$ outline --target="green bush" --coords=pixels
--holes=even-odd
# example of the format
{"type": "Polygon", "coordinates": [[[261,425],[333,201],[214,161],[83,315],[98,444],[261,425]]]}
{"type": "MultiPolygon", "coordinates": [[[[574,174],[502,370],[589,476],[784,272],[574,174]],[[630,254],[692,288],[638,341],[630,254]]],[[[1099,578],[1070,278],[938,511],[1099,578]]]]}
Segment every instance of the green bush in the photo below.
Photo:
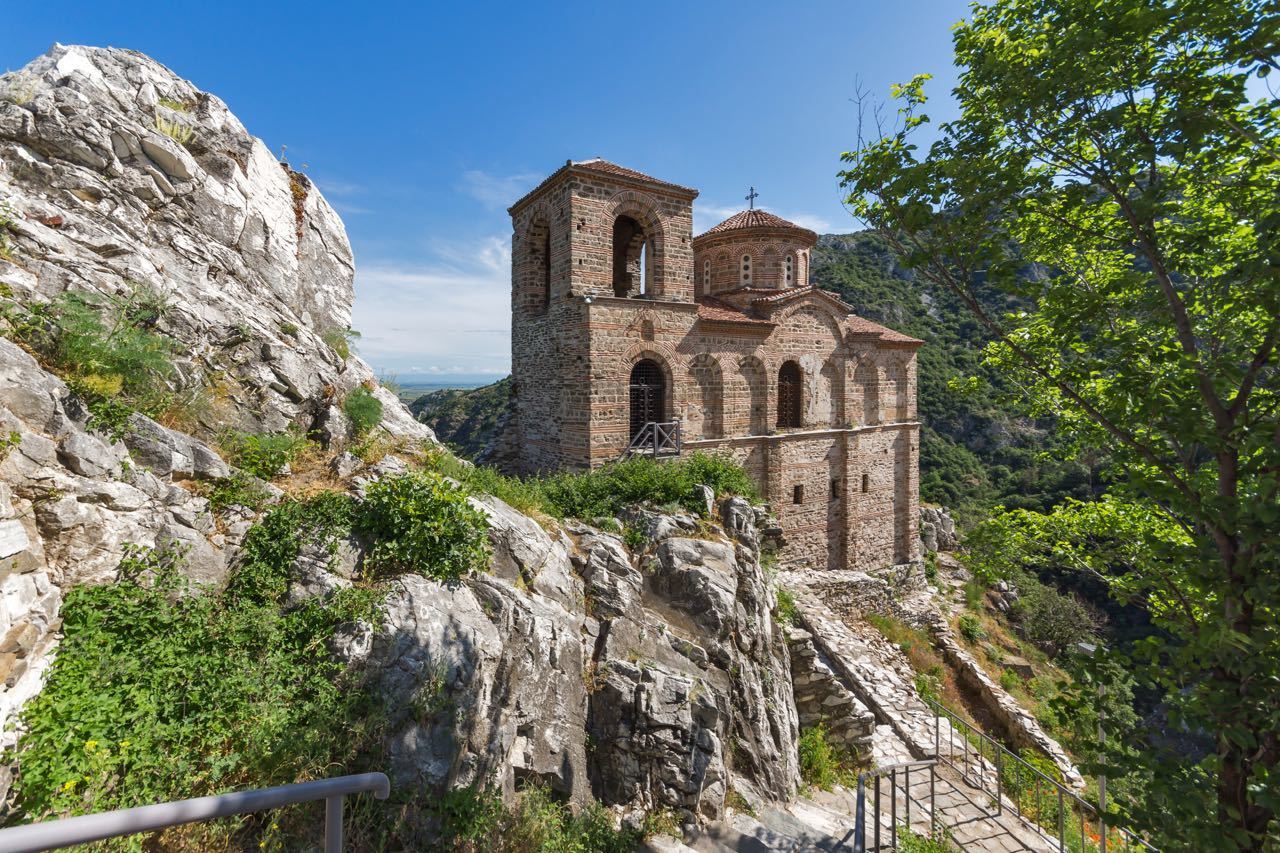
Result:
{"type": "MultiPolygon", "coordinates": [[[[285,572],[304,540],[296,527],[271,516],[245,539],[244,563],[225,593],[190,589],[180,574],[181,555],[135,548],[122,560],[116,583],[72,588],[63,607],[63,639],[43,689],[21,712],[24,735],[7,758],[22,766],[15,783],[19,819],[31,821],[328,776],[334,766],[349,766],[361,749],[381,743],[379,710],[341,664],[323,651],[338,624],[373,616],[374,594],[360,589],[344,590],[284,613],[273,602],[284,594],[285,572]],[[245,579],[245,572],[271,582],[260,585],[245,579]]],[[[201,839],[194,847],[223,846],[231,834],[251,824],[251,817],[185,830],[201,839]]],[[[316,522],[313,537],[329,541],[343,531],[316,522]]],[[[308,505],[296,504],[276,512],[308,517],[308,505]]],[[[114,849],[137,848],[136,839],[108,845],[114,849]]]]}
{"type": "Polygon", "coordinates": [[[44,366],[61,376],[89,411],[89,426],[117,441],[127,429],[127,418],[135,409],[156,417],[169,408],[175,399],[168,382],[174,377],[174,344],[154,328],[167,309],[164,299],[151,289],[135,284],[121,296],[99,297],[65,291],[49,304],[25,308],[11,302],[2,309],[11,336],[35,350],[44,366]]]}
{"type": "Polygon", "coordinates": [[[331,328],[322,332],[320,336],[323,342],[328,346],[344,361],[351,357],[351,342],[361,337],[360,333],[349,327],[344,328],[331,328]]]}
{"type": "Polygon", "coordinates": [[[500,792],[492,788],[466,788],[447,791],[440,797],[436,812],[440,827],[439,848],[455,851],[496,851],[500,853],[628,853],[644,837],[645,832],[626,828],[614,829],[611,813],[598,803],[593,802],[575,814],[567,805],[557,800],[547,788],[534,785],[521,791],[514,806],[509,809],[503,804],[500,792]]]}
{"type": "Polygon", "coordinates": [[[965,613],[960,616],[958,620],[958,630],[962,637],[970,644],[975,644],[985,639],[987,635],[981,624],[980,620],[976,615],[969,613],[965,613]]]}
{"type": "Polygon", "coordinates": [[[786,587],[778,585],[775,591],[777,602],[777,616],[779,623],[785,627],[790,627],[795,625],[797,621],[797,608],[794,596],[786,587]]]}
{"type": "Polygon", "coordinates": [[[360,387],[348,394],[343,403],[343,411],[351,421],[355,437],[363,436],[380,423],[383,411],[383,406],[380,400],[368,389],[360,387]]]}
{"type": "Polygon", "coordinates": [[[289,432],[257,434],[234,431],[226,431],[220,439],[219,444],[229,462],[247,473],[265,480],[273,479],[307,447],[307,440],[302,436],[289,432]]]}
{"type": "Polygon", "coordinates": [[[1010,612],[1026,638],[1056,655],[1082,641],[1091,641],[1096,635],[1102,620],[1076,595],[1064,595],[1053,587],[1040,582],[1029,575],[1024,575],[1017,580],[1020,597],[1010,612]]]}
{"type": "Polygon", "coordinates": [[[445,581],[456,580],[473,571],[484,571],[488,562],[487,517],[468,502],[466,491],[433,472],[419,472],[379,480],[370,486],[358,512],[358,528],[375,540],[365,562],[376,572],[414,572],[445,581]]]}
{"type": "Polygon", "coordinates": [[[802,730],[798,743],[798,754],[801,777],[806,784],[829,791],[836,784],[849,785],[856,781],[856,768],[846,752],[830,742],[825,724],[820,723],[816,726],[802,730]]]}
{"type": "Polygon", "coordinates": [[[661,506],[668,505],[700,515],[706,514],[702,496],[694,488],[699,485],[711,486],[718,496],[739,495],[754,499],[757,495],[754,485],[745,471],[727,456],[695,453],[681,459],[661,462],[642,457],[636,457],[583,472],[563,472],[549,476],[524,479],[506,476],[491,468],[470,465],[447,453],[436,452],[428,463],[433,470],[463,482],[472,490],[493,495],[524,512],[538,511],[554,518],[594,519],[616,517],[626,508],[646,503],[661,506]]]}

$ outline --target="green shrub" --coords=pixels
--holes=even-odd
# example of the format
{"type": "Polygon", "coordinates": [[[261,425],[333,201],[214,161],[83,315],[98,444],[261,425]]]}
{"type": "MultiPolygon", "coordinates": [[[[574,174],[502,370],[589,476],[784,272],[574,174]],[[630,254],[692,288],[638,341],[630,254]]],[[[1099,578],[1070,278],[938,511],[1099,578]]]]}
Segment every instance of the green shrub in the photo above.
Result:
{"type": "Polygon", "coordinates": [[[334,327],[323,331],[320,336],[323,342],[328,346],[344,361],[350,357],[352,352],[351,343],[362,336],[359,332],[349,327],[341,328],[334,327]]]}
{"type": "MultiPolygon", "coordinates": [[[[338,624],[373,616],[374,594],[360,589],[344,590],[284,613],[272,602],[283,594],[285,567],[296,557],[302,538],[274,529],[264,536],[260,526],[245,539],[245,570],[274,577],[275,587],[250,596],[233,592],[244,580],[237,574],[226,592],[189,589],[180,572],[180,554],[131,549],[121,563],[116,583],[72,588],[62,609],[63,638],[42,690],[22,711],[23,736],[7,758],[23,768],[15,781],[19,819],[30,821],[330,776],[334,766],[350,766],[361,749],[382,743],[379,708],[340,663],[323,651],[338,624]]],[[[225,846],[229,836],[252,821],[250,817],[216,825],[204,824],[184,830],[199,838],[191,849],[225,846]]],[[[109,845],[112,849],[137,848],[136,839],[109,845]]]]}
{"type": "Polygon", "coordinates": [[[249,474],[265,480],[273,479],[307,447],[307,438],[290,432],[255,434],[231,430],[225,432],[218,442],[229,462],[249,474]]]}
{"type": "Polygon", "coordinates": [[[1082,641],[1090,641],[1096,636],[1101,620],[1081,599],[1074,595],[1064,595],[1053,587],[1040,582],[1029,575],[1024,575],[1017,581],[1020,597],[1010,612],[1026,638],[1056,655],[1082,641]]]}
{"type": "Polygon", "coordinates": [[[358,437],[363,436],[380,423],[383,411],[383,406],[380,400],[368,389],[360,387],[348,394],[343,403],[343,411],[351,421],[354,433],[358,437]]]}
{"type": "Polygon", "coordinates": [[[820,724],[802,731],[798,743],[798,754],[801,777],[806,784],[829,791],[836,784],[848,785],[856,780],[856,768],[846,752],[830,742],[825,724],[820,724]]]}
{"type": "Polygon", "coordinates": [[[123,435],[128,415],[135,409],[156,417],[170,407],[175,397],[168,384],[174,373],[174,344],[154,328],[168,307],[163,298],[151,289],[135,284],[122,295],[98,298],[66,291],[49,304],[24,308],[11,302],[3,309],[12,336],[34,350],[45,366],[62,377],[90,411],[90,426],[117,440],[123,435]]]}
{"type": "Polygon", "coordinates": [[[414,572],[445,581],[456,580],[473,571],[484,571],[488,561],[487,520],[485,514],[469,504],[466,492],[437,473],[419,472],[379,480],[370,486],[358,511],[358,528],[375,539],[365,563],[376,572],[414,572]]]}
{"type": "Polygon", "coordinates": [[[790,627],[795,625],[797,621],[797,608],[794,596],[786,587],[779,585],[775,589],[777,602],[777,616],[779,623],[785,627],[790,627]]]}
{"type": "Polygon", "coordinates": [[[457,851],[494,851],[516,853],[625,853],[634,849],[645,833],[627,828],[614,829],[611,813],[598,803],[593,802],[575,814],[567,805],[557,800],[546,787],[534,785],[521,790],[514,806],[509,809],[504,806],[499,792],[493,788],[466,788],[447,791],[440,798],[436,811],[440,826],[440,848],[457,851]]]}
{"type": "Polygon", "coordinates": [[[1003,689],[1010,692],[1018,688],[1023,684],[1022,680],[1017,673],[1009,669],[1005,669],[1000,672],[999,679],[999,683],[1003,689]]]}
{"type": "Polygon", "coordinates": [[[976,615],[969,613],[965,613],[959,617],[957,625],[960,634],[969,644],[975,644],[985,639],[987,635],[981,624],[980,620],[976,615]]]}
{"type": "Polygon", "coordinates": [[[215,512],[220,512],[234,506],[244,507],[256,511],[264,505],[269,494],[260,481],[241,472],[234,472],[231,477],[218,481],[202,493],[209,501],[211,509],[215,512]]]}
{"type": "Polygon", "coordinates": [[[463,482],[472,490],[493,495],[526,513],[535,510],[554,518],[596,519],[617,517],[624,509],[641,504],[667,505],[700,515],[706,514],[702,496],[694,488],[699,485],[709,485],[719,496],[740,495],[754,499],[757,495],[754,485],[745,471],[727,456],[695,453],[681,459],[661,462],[642,457],[636,457],[583,472],[562,472],[550,476],[524,479],[506,476],[489,467],[468,465],[447,452],[429,454],[428,464],[433,470],[463,482]]]}
{"type": "Polygon", "coordinates": [[[155,129],[174,140],[184,147],[190,146],[195,140],[197,135],[196,128],[189,122],[184,119],[171,119],[161,115],[156,115],[154,123],[155,129]]]}

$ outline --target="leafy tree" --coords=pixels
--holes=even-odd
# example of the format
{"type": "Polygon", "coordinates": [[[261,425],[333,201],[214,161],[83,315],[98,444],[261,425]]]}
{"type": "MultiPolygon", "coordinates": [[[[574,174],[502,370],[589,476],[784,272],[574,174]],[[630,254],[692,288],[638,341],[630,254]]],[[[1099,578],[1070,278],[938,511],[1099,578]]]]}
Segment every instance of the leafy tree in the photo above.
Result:
{"type": "Polygon", "coordinates": [[[1212,734],[1217,748],[1201,762],[1177,761],[1153,748],[1132,758],[1148,764],[1150,787],[1124,817],[1135,826],[1197,849],[1264,849],[1280,805],[1280,569],[1276,532],[1280,527],[1280,424],[1275,383],[1280,322],[1277,227],[1280,222],[1280,103],[1250,91],[1278,66],[1280,18],[1263,0],[996,0],[954,29],[960,114],[924,152],[914,141],[925,125],[925,74],[895,88],[900,120],[888,128],[876,113],[842,175],[854,211],[880,231],[916,273],[961,298],[995,339],[987,358],[1021,386],[1033,413],[1054,414],[1079,448],[1101,448],[1111,455],[1117,498],[1179,529],[1181,538],[1142,534],[1143,558],[1107,571],[1121,595],[1144,597],[1161,632],[1129,651],[1138,681],[1165,694],[1171,725],[1212,734]],[[976,282],[998,285],[1032,301],[1032,307],[1001,317],[974,297],[976,282]]]}

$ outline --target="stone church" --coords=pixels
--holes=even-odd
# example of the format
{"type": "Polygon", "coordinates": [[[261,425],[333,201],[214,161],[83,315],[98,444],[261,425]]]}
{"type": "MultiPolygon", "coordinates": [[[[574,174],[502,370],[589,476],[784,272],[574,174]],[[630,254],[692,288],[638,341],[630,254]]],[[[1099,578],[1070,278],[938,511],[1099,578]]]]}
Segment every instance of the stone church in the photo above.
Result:
{"type": "Polygon", "coordinates": [[[522,473],[598,466],[636,452],[664,456],[700,451],[732,454],[749,472],[780,520],[786,542],[782,563],[816,568],[873,570],[917,559],[919,425],[916,420],[916,352],[922,342],[859,317],[838,297],[809,284],[813,232],[752,206],[694,237],[692,205],[699,192],[600,159],[567,162],[512,206],[512,319],[513,404],[504,437],[509,465],[522,473]]]}

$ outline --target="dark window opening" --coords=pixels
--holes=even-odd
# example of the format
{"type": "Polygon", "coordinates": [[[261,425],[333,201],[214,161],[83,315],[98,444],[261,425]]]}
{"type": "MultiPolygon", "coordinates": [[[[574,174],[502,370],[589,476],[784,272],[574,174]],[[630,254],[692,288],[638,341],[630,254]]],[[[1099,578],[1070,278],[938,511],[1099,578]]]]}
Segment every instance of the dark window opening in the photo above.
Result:
{"type": "Polygon", "coordinates": [[[653,360],[645,359],[636,363],[630,374],[629,398],[630,408],[630,436],[633,440],[647,422],[665,422],[665,378],[660,366],[653,360]]]}
{"type": "Polygon", "coordinates": [[[861,491],[866,494],[869,490],[869,475],[864,472],[861,479],[861,491]]]}
{"type": "Polygon", "coordinates": [[[777,428],[798,428],[801,424],[801,373],[798,364],[793,361],[787,361],[780,368],[778,380],[778,397],[777,428]]]}
{"type": "Polygon", "coordinates": [[[642,225],[632,217],[623,215],[616,219],[613,228],[613,287],[615,296],[630,297],[647,295],[647,275],[649,271],[648,238],[642,225]]]}
{"type": "Polygon", "coordinates": [[[838,499],[840,496],[841,480],[838,478],[833,478],[830,482],[830,494],[833,499],[838,499]]]}
{"type": "Polygon", "coordinates": [[[804,485],[795,485],[793,488],[793,504],[803,504],[804,500],[804,485]]]}

